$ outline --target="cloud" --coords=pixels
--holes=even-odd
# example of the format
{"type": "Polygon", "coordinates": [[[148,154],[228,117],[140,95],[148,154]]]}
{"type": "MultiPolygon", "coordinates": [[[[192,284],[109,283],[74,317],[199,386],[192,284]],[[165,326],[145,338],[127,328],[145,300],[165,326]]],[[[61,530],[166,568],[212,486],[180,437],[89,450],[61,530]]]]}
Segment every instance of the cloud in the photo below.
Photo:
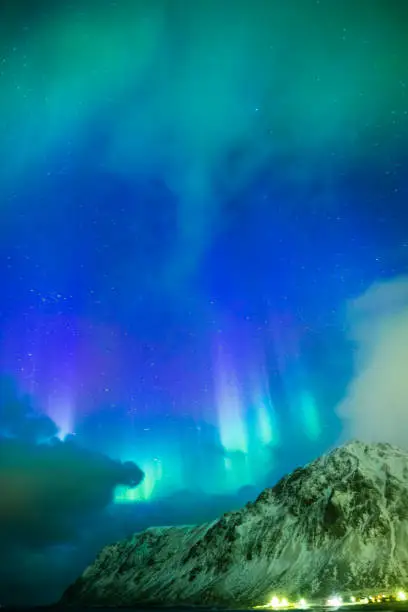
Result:
{"type": "Polygon", "coordinates": [[[30,404],[29,398],[20,396],[9,380],[3,378],[0,382],[0,567],[0,585],[1,601],[11,593],[13,597],[21,597],[21,587],[31,581],[36,563],[45,576],[47,562],[49,574],[64,565],[64,561],[51,568],[50,564],[59,551],[67,558],[77,555],[83,556],[89,548],[84,533],[91,533],[91,541],[100,541],[102,532],[108,534],[106,512],[110,505],[115,487],[120,484],[136,486],[143,480],[143,472],[133,463],[123,463],[113,460],[102,454],[86,450],[75,443],[72,439],[62,443],[56,436],[57,430],[54,423],[48,418],[36,413],[30,404]],[[20,589],[11,588],[19,583],[20,589]]]}
{"type": "Polygon", "coordinates": [[[8,438],[16,438],[33,443],[41,442],[49,439],[57,435],[58,430],[54,422],[47,416],[36,411],[29,396],[18,393],[15,385],[12,379],[4,376],[0,376],[0,403],[1,407],[0,418],[0,441],[2,436],[8,438]]]}
{"type": "MultiPolygon", "coordinates": [[[[117,485],[137,485],[144,475],[135,463],[116,461],[99,452],[82,447],[76,442],[81,436],[67,438],[64,442],[55,437],[57,429],[54,423],[35,409],[29,396],[19,394],[17,388],[9,378],[1,377],[0,382],[0,603],[23,605],[49,604],[57,601],[66,587],[78,577],[102,547],[149,526],[186,524],[211,520],[231,508],[238,508],[259,493],[259,487],[245,487],[235,494],[225,495],[210,495],[200,490],[183,489],[158,499],[136,504],[112,504],[112,494],[117,485]]],[[[109,448],[108,441],[113,441],[119,447],[122,431],[110,428],[103,431],[103,448],[109,448]]],[[[207,443],[205,449],[207,469],[212,469],[214,456],[222,460],[219,447],[207,443]]],[[[91,419],[90,438],[84,442],[92,443],[92,432],[98,431],[97,423],[91,419]]],[[[191,438],[191,429],[184,423],[187,441],[191,438]]],[[[189,445],[182,450],[189,455],[191,449],[189,445]]],[[[165,433],[172,435],[168,425],[165,433]]],[[[140,450],[141,439],[135,445],[140,450]]],[[[179,420],[174,426],[181,427],[179,420]]]]}
{"type": "Polygon", "coordinates": [[[386,282],[378,283],[369,288],[367,292],[350,303],[348,314],[350,338],[355,344],[355,372],[345,397],[338,408],[338,414],[344,421],[344,436],[370,441],[386,441],[408,449],[408,378],[407,374],[408,354],[408,277],[401,277],[386,282]]]}
{"type": "Polygon", "coordinates": [[[11,439],[2,439],[0,443],[0,490],[8,492],[0,499],[0,522],[6,538],[18,539],[28,545],[60,544],[71,540],[76,534],[80,526],[94,514],[105,508],[112,500],[113,489],[119,484],[136,485],[142,480],[142,472],[133,464],[123,464],[111,460],[105,456],[87,451],[78,446],[73,442],[62,442],[57,439],[52,443],[44,444],[33,444],[11,439]]]}
{"type": "MultiPolygon", "coordinates": [[[[213,520],[225,511],[239,508],[259,493],[260,487],[247,486],[232,494],[210,494],[205,492],[205,480],[216,478],[223,451],[212,438],[214,429],[204,424],[200,436],[207,435],[203,448],[206,468],[199,480],[201,486],[195,487],[199,465],[194,455],[197,444],[192,421],[182,418],[166,425],[159,434],[161,451],[165,451],[165,438],[170,436],[169,446],[174,446],[172,432],[184,432],[183,458],[190,457],[183,469],[192,465],[188,486],[148,501],[134,504],[112,504],[112,493],[117,484],[138,485],[143,475],[135,463],[114,461],[101,453],[81,447],[76,440],[83,440],[86,445],[114,450],[126,449],[126,440],[120,427],[112,430],[112,414],[100,415],[99,424],[106,423],[101,432],[95,414],[90,419],[87,437],[79,428],[77,436],[62,442],[54,436],[57,431],[54,423],[36,411],[29,396],[20,395],[10,378],[2,377],[0,381],[0,599],[2,603],[25,605],[45,604],[57,601],[66,587],[78,577],[102,547],[150,526],[188,524],[213,520]]],[[[138,438],[127,450],[143,450],[142,439],[138,438]]],[[[153,448],[154,441],[149,439],[149,449],[153,448]]]]}

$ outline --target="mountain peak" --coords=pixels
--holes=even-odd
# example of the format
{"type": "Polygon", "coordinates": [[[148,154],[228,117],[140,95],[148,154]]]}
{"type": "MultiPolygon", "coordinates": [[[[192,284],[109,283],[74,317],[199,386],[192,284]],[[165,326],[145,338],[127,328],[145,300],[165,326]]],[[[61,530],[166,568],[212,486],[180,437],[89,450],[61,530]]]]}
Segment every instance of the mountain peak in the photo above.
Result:
{"type": "Polygon", "coordinates": [[[404,454],[404,451],[398,447],[386,442],[379,442],[369,443],[356,439],[352,439],[341,446],[337,447],[330,452],[333,453],[338,453],[349,452],[356,455],[362,454],[367,455],[371,455],[387,456],[404,454]]]}
{"type": "Polygon", "coordinates": [[[126,541],[106,547],[78,581],[64,594],[63,603],[113,605],[156,604],[247,605],[262,604],[269,600],[272,592],[279,592],[290,598],[306,597],[312,599],[327,597],[334,592],[364,593],[373,588],[385,591],[400,587],[408,582],[408,453],[388,444],[368,444],[353,440],[301,468],[296,469],[239,511],[228,513],[215,522],[195,527],[150,529],[126,541]]]}

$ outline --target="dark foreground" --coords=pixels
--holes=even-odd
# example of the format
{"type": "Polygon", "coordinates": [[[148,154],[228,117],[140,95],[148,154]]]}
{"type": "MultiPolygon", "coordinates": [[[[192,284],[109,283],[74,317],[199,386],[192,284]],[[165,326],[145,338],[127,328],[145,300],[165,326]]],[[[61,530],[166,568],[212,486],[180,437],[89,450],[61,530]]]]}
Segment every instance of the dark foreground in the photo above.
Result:
{"type": "MultiPolygon", "coordinates": [[[[1,612],[65,612],[89,612],[93,611],[102,612],[111,612],[118,609],[122,612],[152,612],[152,610],[167,612],[219,612],[228,610],[228,612],[254,612],[254,608],[236,608],[196,607],[183,606],[173,607],[108,607],[92,607],[60,606],[30,607],[11,607],[9,608],[1,607],[1,612]]],[[[362,611],[367,612],[408,612],[408,602],[389,601],[389,602],[355,605],[344,605],[336,609],[339,612],[358,612],[362,611]]],[[[310,605],[308,611],[318,610],[330,612],[335,612],[335,609],[324,606],[317,606],[310,605]]],[[[290,608],[290,612],[305,612],[305,609],[290,608]]],[[[272,608],[264,608],[264,610],[273,612],[272,608]]]]}

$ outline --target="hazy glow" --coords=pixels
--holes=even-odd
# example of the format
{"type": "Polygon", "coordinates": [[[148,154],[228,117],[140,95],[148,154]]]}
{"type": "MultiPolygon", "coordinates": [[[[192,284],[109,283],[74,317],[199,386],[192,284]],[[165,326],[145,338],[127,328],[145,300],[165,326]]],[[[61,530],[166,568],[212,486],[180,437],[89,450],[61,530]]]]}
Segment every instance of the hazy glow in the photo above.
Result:
{"type": "Polygon", "coordinates": [[[334,608],[337,608],[341,606],[343,602],[341,597],[337,596],[333,596],[327,600],[327,606],[334,608]]]}
{"type": "Polygon", "coordinates": [[[271,418],[269,413],[264,403],[260,403],[257,408],[257,416],[258,432],[259,438],[263,444],[271,444],[274,440],[274,432],[272,427],[271,418]]]}
{"type": "Polygon", "coordinates": [[[266,374],[263,366],[258,366],[258,370],[262,373],[259,375],[253,376],[253,380],[251,384],[251,391],[256,412],[256,421],[257,425],[256,430],[257,436],[262,445],[267,445],[271,444],[276,446],[279,442],[279,429],[276,411],[271,396],[266,374]]]}
{"type": "Polygon", "coordinates": [[[157,459],[155,461],[148,463],[143,463],[139,465],[144,472],[145,476],[142,482],[138,486],[133,488],[124,486],[116,487],[114,499],[115,503],[124,503],[145,502],[150,500],[153,496],[155,489],[162,479],[163,473],[161,460],[157,459]]]}
{"type": "Polygon", "coordinates": [[[63,440],[69,435],[75,433],[74,428],[74,406],[72,401],[66,397],[61,396],[57,397],[52,396],[49,399],[47,414],[55,423],[58,429],[58,439],[63,440]]]}
{"type": "Polygon", "coordinates": [[[217,351],[215,386],[215,398],[217,409],[219,437],[225,455],[223,464],[225,484],[229,490],[237,490],[245,485],[255,483],[272,469],[273,462],[271,457],[270,448],[279,444],[279,431],[277,418],[268,387],[266,376],[262,376],[263,367],[256,368],[256,375],[247,372],[239,373],[240,369],[236,366],[231,352],[227,352],[225,346],[217,351]]]}
{"type": "Polygon", "coordinates": [[[246,428],[244,409],[238,384],[235,373],[232,367],[225,359],[221,359],[218,365],[217,378],[215,382],[216,388],[216,400],[219,424],[220,438],[223,447],[227,452],[236,451],[244,453],[248,453],[248,436],[246,428]]]}
{"type": "Polygon", "coordinates": [[[225,471],[225,477],[226,489],[231,492],[238,491],[242,486],[253,484],[251,469],[251,464],[249,455],[241,451],[234,451],[227,454],[229,455],[224,459],[225,471]]]}
{"type": "Polygon", "coordinates": [[[301,417],[305,430],[305,432],[309,439],[316,440],[320,437],[321,433],[321,427],[319,415],[317,407],[313,397],[310,393],[304,392],[301,397],[301,417]]]}

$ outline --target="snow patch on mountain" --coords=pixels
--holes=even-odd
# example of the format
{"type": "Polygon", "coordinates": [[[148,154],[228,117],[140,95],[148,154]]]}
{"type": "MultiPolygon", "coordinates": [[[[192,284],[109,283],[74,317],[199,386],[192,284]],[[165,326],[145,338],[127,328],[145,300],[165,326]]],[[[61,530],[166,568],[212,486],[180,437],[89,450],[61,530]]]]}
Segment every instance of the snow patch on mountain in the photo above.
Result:
{"type": "Polygon", "coordinates": [[[334,592],[365,593],[372,588],[388,590],[408,584],[408,453],[388,444],[369,444],[353,441],[292,472],[239,511],[225,514],[217,521],[199,526],[151,528],[128,539],[104,548],[95,561],[65,593],[62,600],[64,604],[133,605],[138,604],[253,605],[266,603],[274,592],[293,598],[305,597],[315,599],[326,597],[334,592]]]}

